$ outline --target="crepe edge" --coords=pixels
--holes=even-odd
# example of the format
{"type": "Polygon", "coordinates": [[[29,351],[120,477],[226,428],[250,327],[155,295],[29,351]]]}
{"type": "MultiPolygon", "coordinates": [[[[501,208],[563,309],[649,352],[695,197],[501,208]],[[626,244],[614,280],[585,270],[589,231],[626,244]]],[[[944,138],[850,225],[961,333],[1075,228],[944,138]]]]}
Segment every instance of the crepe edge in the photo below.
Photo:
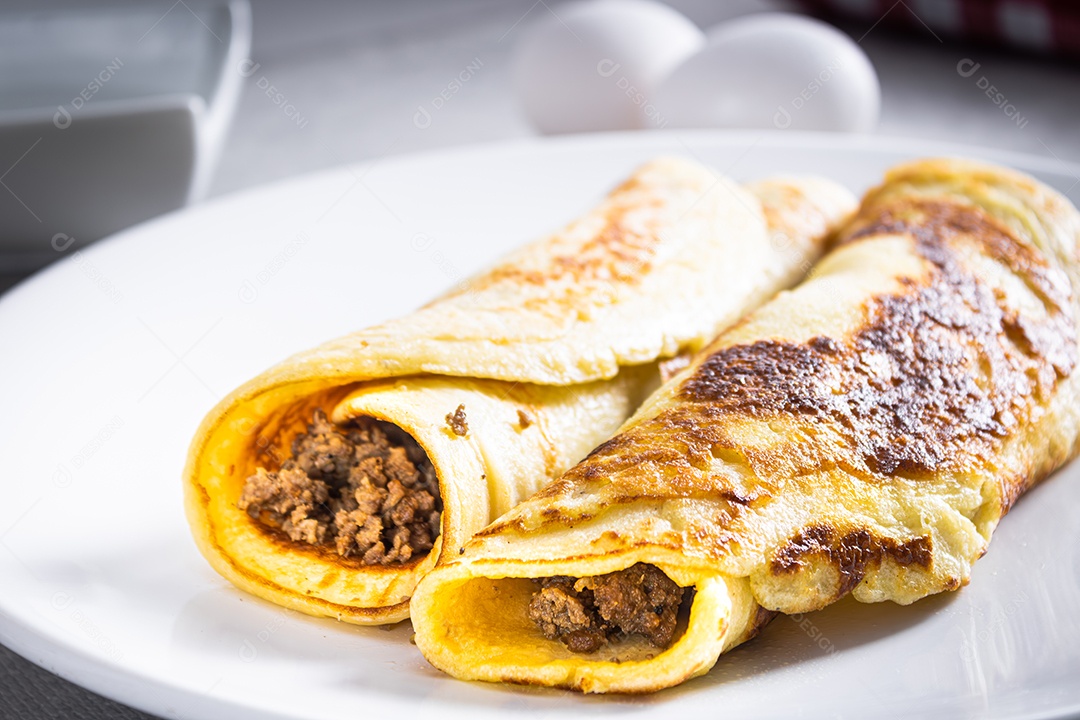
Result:
{"type": "Polygon", "coordinates": [[[430,664],[458,679],[565,688],[589,694],[598,693],[638,694],[655,692],[709,672],[722,653],[754,636],[773,615],[757,606],[747,579],[730,577],[700,568],[688,567],[676,554],[657,554],[647,551],[549,561],[453,561],[434,570],[421,580],[410,604],[416,645],[430,664]],[[500,581],[563,575],[578,577],[599,575],[624,569],[638,562],[654,564],[681,586],[695,590],[685,631],[667,649],[657,650],[652,657],[615,661],[570,654],[559,641],[544,638],[537,627],[513,626],[515,616],[520,616],[522,599],[507,593],[479,602],[467,586],[471,583],[490,584],[497,596],[500,581]],[[485,633],[470,632],[477,611],[506,624],[485,633]],[[520,658],[512,661],[501,660],[515,642],[520,658]]]}

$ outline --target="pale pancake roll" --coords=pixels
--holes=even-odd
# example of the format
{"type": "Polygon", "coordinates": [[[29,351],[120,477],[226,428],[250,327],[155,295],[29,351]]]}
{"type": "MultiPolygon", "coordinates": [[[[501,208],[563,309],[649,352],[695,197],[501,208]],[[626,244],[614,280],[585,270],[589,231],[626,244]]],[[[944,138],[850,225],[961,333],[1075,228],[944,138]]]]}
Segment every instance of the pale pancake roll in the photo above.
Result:
{"type": "Polygon", "coordinates": [[[803,613],[822,608],[851,593],[857,601],[907,603],[966,584],[999,521],[1021,494],[1076,455],[1080,433],[1080,374],[1077,370],[1080,214],[1062,195],[1022,174],[962,160],[926,160],[898,166],[863,201],[857,216],[806,281],[777,297],[721,335],[648,399],[622,429],[559,479],[484,530],[419,584],[411,605],[417,645],[433,665],[459,678],[567,687],[589,692],[650,692],[707,672],[723,652],[753,636],[775,613],[803,613]]]}
{"type": "Polygon", "coordinates": [[[472,534],[556,477],[614,432],[658,383],[658,361],[702,348],[715,333],[799,278],[822,251],[830,233],[855,210],[855,197],[828,180],[771,179],[743,188],[691,161],[661,158],[643,166],[593,210],[555,234],[527,246],[458,289],[409,315],[341,338],[289,358],[237,389],[208,414],[193,440],[184,476],[187,514],[197,545],[216,570],[242,589],[289,608],[360,624],[392,623],[408,617],[408,601],[418,580],[449,556],[456,556],[472,534]]]}

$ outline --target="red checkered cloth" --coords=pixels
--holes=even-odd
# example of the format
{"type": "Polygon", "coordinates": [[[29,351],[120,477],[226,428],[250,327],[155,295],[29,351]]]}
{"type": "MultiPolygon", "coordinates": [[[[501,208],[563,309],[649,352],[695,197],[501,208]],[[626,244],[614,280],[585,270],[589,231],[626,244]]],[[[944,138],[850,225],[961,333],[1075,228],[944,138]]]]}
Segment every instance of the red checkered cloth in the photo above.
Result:
{"type": "Polygon", "coordinates": [[[1080,59],[1080,3],[1075,0],[802,0],[802,4],[815,12],[865,23],[868,30],[878,24],[921,32],[928,36],[960,38],[1046,54],[1054,54],[1080,59]]]}

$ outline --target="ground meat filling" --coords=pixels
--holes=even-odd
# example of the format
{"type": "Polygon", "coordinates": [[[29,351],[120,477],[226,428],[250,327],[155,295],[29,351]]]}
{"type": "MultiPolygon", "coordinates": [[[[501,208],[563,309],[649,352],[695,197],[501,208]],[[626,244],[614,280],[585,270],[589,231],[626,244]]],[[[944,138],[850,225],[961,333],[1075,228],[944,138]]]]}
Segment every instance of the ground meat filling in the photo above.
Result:
{"type": "Polygon", "coordinates": [[[632,634],[642,634],[654,647],[667,648],[673,641],[680,607],[685,591],[653,565],[638,563],[627,569],[604,575],[577,579],[563,576],[536,579],[540,587],[533,595],[528,610],[528,617],[535,622],[546,638],[560,640],[574,653],[592,653],[608,642],[615,641],[632,634]]]}
{"type": "Polygon", "coordinates": [[[288,536],[291,540],[319,546],[333,546],[342,557],[357,557],[369,565],[403,563],[430,550],[439,533],[441,505],[436,474],[422,447],[396,426],[363,417],[342,426],[331,424],[322,410],[316,410],[306,433],[298,435],[292,445],[292,456],[275,472],[260,467],[246,480],[238,505],[256,521],[288,536]]]}

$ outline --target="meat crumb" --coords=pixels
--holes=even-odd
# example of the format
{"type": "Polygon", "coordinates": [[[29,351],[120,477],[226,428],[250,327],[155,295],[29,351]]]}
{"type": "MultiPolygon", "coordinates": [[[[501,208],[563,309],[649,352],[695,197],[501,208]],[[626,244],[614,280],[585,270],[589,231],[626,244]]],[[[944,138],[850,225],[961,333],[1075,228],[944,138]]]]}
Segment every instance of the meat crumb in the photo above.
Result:
{"type": "Polygon", "coordinates": [[[439,534],[442,509],[436,474],[422,447],[396,426],[364,417],[341,426],[330,423],[322,410],[316,410],[306,433],[299,434],[292,444],[292,455],[274,472],[261,467],[246,480],[237,506],[262,525],[282,533],[295,542],[331,547],[342,557],[359,557],[363,563],[386,565],[405,562],[430,550],[439,534]]]}
{"type": "Polygon", "coordinates": [[[522,409],[518,409],[517,412],[519,429],[525,430],[533,424],[533,418],[528,412],[522,409]]]}
{"type": "Polygon", "coordinates": [[[539,588],[533,595],[528,608],[528,615],[547,639],[559,639],[574,653],[593,653],[608,642],[613,642],[632,634],[643,635],[654,647],[667,648],[673,642],[679,609],[686,591],[653,565],[638,563],[627,569],[599,576],[576,578],[560,576],[537,579],[539,588]]]}
{"type": "Polygon", "coordinates": [[[465,413],[465,408],[464,404],[460,404],[453,413],[448,413],[445,418],[447,423],[455,435],[462,437],[466,436],[468,432],[468,426],[465,413]]]}

